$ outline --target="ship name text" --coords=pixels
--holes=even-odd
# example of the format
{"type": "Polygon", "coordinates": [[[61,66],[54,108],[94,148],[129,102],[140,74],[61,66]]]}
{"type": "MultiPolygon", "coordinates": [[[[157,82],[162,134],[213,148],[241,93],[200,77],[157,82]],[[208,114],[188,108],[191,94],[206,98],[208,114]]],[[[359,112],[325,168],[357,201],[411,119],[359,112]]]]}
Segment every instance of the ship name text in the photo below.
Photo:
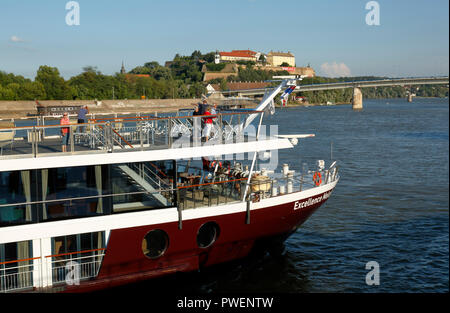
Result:
{"type": "Polygon", "coordinates": [[[308,198],[307,200],[303,200],[297,201],[294,203],[294,210],[302,209],[321,202],[329,198],[331,194],[331,191],[329,191],[318,197],[313,198],[313,197],[308,198]]]}

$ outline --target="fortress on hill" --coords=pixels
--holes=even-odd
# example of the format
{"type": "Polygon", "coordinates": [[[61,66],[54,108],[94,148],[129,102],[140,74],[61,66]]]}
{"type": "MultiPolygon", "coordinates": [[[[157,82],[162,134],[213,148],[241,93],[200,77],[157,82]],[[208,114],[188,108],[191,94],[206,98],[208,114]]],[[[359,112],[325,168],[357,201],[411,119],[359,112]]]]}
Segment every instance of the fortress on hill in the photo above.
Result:
{"type": "Polygon", "coordinates": [[[305,75],[309,77],[315,77],[315,70],[309,66],[301,67],[297,67],[295,57],[291,52],[277,52],[271,51],[267,54],[250,50],[233,50],[230,52],[223,52],[216,51],[215,60],[215,64],[225,63],[225,66],[219,71],[210,70],[204,65],[202,69],[204,76],[203,81],[207,82],[213,79],[220,78],[226,79],[229,76],[237,76],[239,66],[246,67],[245,62],[252,62],[255,69],[271,71],[286,71],[294,75],[305,75]]]}

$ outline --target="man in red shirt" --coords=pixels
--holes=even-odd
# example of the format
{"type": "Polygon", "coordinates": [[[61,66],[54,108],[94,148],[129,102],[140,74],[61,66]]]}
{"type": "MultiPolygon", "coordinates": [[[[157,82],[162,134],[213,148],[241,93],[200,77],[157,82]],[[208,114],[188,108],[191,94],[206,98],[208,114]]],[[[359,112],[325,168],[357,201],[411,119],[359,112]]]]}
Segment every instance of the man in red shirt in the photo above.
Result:
{"type": "MultiPolygon", "coordinates": [[[[213,118],[217,118],[215,117],[206,117],[204,118],[205,122],[205,126],[204,127],[202,136],[205,137],[205,141],[208,141],[212,128],[213,122],[213,118]]],[[[212,115],[211,113],[211,109],[209,106],[204,114],[205,115],[212,115]]]]}
{"type": "MultiPolygon", "coordinates": [[[[71,127],[61,127],[62,143],[62,152],[67,152],[67,146],[69,142],[70,128],[71,127]]],[[[60,121],[60,125],[70,125],[70,121],[67,112],[64,112],[63,117],[60,121]]]]}

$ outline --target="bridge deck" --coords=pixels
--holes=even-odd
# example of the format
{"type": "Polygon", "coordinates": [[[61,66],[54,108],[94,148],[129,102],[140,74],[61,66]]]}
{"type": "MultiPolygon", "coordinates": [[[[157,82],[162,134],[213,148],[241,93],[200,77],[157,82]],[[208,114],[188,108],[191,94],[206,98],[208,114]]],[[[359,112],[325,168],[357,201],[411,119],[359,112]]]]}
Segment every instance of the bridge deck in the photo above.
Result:
{"type": "MultiPolygon", "coordinates": [[[[427,78],[404,78],[363,81],[340,82],[334,83],[314,84],[297,86],[295,89],[296,92],[301,91],[312,91],[327,90],[351,88],[358,87],[358,88],[371,87],[401,86],[419,85],[434,84],[449,84],[449,77],[429,77],[427,78]]],[[[253,95],[264,94],[267,90],[267,88],[260,88],[258,89],[252,89],[240,90],[226,91],[218,92],[224,94],[232,94],[236,93],[242,95],[253,95]]]]}

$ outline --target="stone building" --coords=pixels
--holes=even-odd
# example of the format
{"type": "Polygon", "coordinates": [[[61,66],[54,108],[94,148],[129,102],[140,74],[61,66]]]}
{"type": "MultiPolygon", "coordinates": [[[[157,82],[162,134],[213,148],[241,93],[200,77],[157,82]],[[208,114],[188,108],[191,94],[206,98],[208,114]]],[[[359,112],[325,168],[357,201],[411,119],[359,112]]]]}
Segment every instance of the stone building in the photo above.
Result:
{"type": "Polygon", "coordinates": [[[288,52],[289,53],[279,52],[274,52],[272,51],[267,54],[267,63],[273,66],[279,66],[285,63],[289,64],[289,66],[294,67],[295,67],[295,57],[292,53],[288,52]]]}

